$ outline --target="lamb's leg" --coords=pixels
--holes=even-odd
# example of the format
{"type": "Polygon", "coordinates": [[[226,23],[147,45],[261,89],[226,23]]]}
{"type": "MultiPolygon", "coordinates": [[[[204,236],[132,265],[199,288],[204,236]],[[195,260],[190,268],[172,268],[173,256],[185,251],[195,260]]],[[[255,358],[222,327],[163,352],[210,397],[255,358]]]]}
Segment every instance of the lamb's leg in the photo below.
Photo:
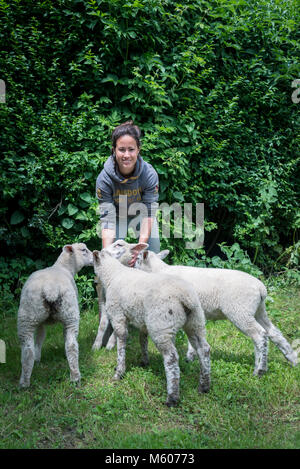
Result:
{"type": "Polygon", "coordinates": [[[128,333],[128,329],[125,320],[123,321],[118,321],[115,323],[113,325],[117,339],[117,365],[113,379],[116,380],[120,380],[124,376],[126,368],[126,364],[125,360],[126,356],[126,344],[128,333]]]}
{"type": "Polygon", "coordinates": [[[206,335],[205,322],[202,310],[199,306],[190,312],[187,318],[186,324],[184,326],[184,330],[188,336],[189,342],[189,347],[196,352],[200,363],[199,390],[200,393],[208,392],[210,388],[210,347],[206,340],[206,335]]]}
{"type": "Polygon", "coordinates": [[[46,329],[44,325],[42,324],[38,326],[36,334],[35,345],[35,361],[40,362],[41,358],[41,351],[42,347],[45,337],[46,333],[46,329]]]}
{"type": "Polygon", "coordinates": [[[22,370],[20,379],[19,383],[20,387],[26,388],[30,386],[30,380],[34,363],[34,329],[26,330],[19,333],[19,337],[21,344],[21,356],[22,370]]]}
{"type": "Polygon", "coordinates": [[[245,314],[240,314],[232,316],[230,313],[226,314],[233,324],[245,334],[251,338],[254,344],[255,358],[255,366],[253,374],[260,376],[267,371],[268,343],[268,336],[265,330],[254,318],[251,313],[244,313],[245,314]]]}
{"type": "Polygon", "coordinates": [[[297,354],[288,342],[284,337],[279,329],[275,327],[268,317],[265,307],[264,301],[259,307],[256,314],[256,319],[266,331],[269,338],[279,349],[283,354],[287,360],[291,363],[292,366],[296,366],[298,362],[297,358],[297,354]]]}
{"type": "Polygon", "coordinates": [[[79,369],[78,356],[78,344],[77,340],[78,332],[78,323],[74,324],[66,324],[64,327],[65,347],[66,355],[68,362],[70,370],[70,379],[71,381],[79,384],[81,377],[79,369]]]}
{"type": "Polygon", "coordinates": [[[140,331],[139,339],[140,341],[142,356],[141,362],[141,366],[147,366],[149,365],[148,346],[148,334],[144,332],[140,331]]]}
{"type": "Polygon", "coordinates": [[[198,357],[200,364],[199,389],[199,393],[205,393],[209,391],[210,387],[210,347],[205,338],[199,334],[197,330],[192,331],[188,329],[185,329],[189,339],[198,357]]]}
{"type": "Polygon", "coordinates": [[[96,350],[100,349],[111,335],[112,331],[112,328],[107,315],[106,312],[104,304],[102,304],[102,313],[101,318],[98,329],[97,335],[94,343],[92,347],[92,350],[96,350]]]}
{"type": "Polygon", "coordinates": [[[186,356],[186,361],[189,362],[193,361],[194,360],[196,356],[196,352],[192,345],[191,344],[189,340],[188,342],[188,348],[186,356]]]}
{"type": "Polygon", "coordinates": [[[103,294],[101,282],[100,283],[99,277],[95,276],[94,281],[96,285],[96,288],[98,300],[98,306],[99,320],[99,324],[101,321],[101,314],[102,316],[101,309],[102,311],[103,294]]]}
{"type": "Polygon", "coordinates": [[[175,346],[173,342],[171,337],[170,340],[166,340],[166,338],[157,337],[150,335],[153,341],[163,357],[165,371],[167,383],[167,398],[166,405],[169,407],[176,406],[179,400],[179,388],[180,378],[179,357],[175,346]]]}
{"type": "Polygon", "coordinates": [[[97,350],[101,348],[104,334],[109,323],[109,320],[106,314],[105,309],[102,309],[102,313],[100,321],[96,338],[92,347],[92,350],[97,350]]]}
{"type": "MultiPolygon", "coordinates": [[[[113,332],[110,336],[110,337],[107,343],[106,348],[107,350],[111,350],[115,347],[117,340],[116,334],[113,332]]],[[[109,329],[112,330],[112,328],[109,329]]]]}

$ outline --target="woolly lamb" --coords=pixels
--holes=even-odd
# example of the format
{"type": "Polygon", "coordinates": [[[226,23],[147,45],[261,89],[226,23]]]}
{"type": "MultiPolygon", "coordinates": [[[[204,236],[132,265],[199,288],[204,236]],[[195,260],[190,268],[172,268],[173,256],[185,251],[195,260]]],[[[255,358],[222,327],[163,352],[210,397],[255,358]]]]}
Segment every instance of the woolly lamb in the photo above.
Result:
{"type": "MultiPolygon", "coordinates": [[[[262,282],[254,277],[242,271],[227,269],[203,268],[176,265],[170,266],[161,260],[170,252],[166,250],[158,254],[148,251],[143,252],[136,265],[144,271],[175,275],[190,282],[194,287],[197,293],[206,318],[208,320],[228,319],[241,331],[253,340],[255,353],[255,362],[254,375],[261,375],[267,371],[268,338],[277,346],[291,365],[297,366],[297,354],[283,336],[279,329],[274,326],[268,317],[265,305],[265,299],[267,295],[266,288],[262,282]]],[[[121,263],[127,264],[132,255],[131,250],[143,250],[143,246],[136,244],[129,244],[122,240],[118,240],[108,248],[121,263]]],[[[191,361],[195,355],[193,348],[189,342],[187,357],[191,361]]],[[[108,342],[113,343],[113,338],[108,342]]]]}
{"type": "Polygon", "coordinates": [[[181,328],[185,330],[198,356],[200,365],[199,392],[208,392],[210,384],[210,369],[209,346],[205,338],[205,322],[204,315],[195,291],[192,286],[181,279],[162,274],[150,274],[122,265],[104,248],[101,252],[93,250],[95,274],[100,277],[104,288],[106,300],[106,312],[112,324],[117,340],[118,359],[114,379],[119,381],[125,372],[125,361],[126,341],[128,333],[128,323],[132,324],[140,330],[140,340],[142,351],[142,361],[144,365],[148,364],[147,337],[148,333],[163,357],[167,383],[167,406],[173,406],[177,404],[179,397],[179,383],[180,371],[178,363],[178,355],[174,342],[177,331],[181,328]]]}
{"type": "Polygon", "coordinates": [[[22,371],[19,385],[23,387],[29,387],[34,361],[40,361],[42,344],[45,338],[45,325],[60,321],[64,328],[65,348],[66,354],[70,369],[70,380],[80,383],[80,373],[78,363],[78,347],[77,338],[79,326],[79,317],[78,294],[74,276],[83,266],[93,266],[93,255],[82,242],[64,246],[62,252],[53,266],[32,273],[27,280],[22,289],[18,314],[18,335],[21,345],[21,353],[22,371]],[[34,342],[34,334],[36,330],[36,346],[34,342]]]}

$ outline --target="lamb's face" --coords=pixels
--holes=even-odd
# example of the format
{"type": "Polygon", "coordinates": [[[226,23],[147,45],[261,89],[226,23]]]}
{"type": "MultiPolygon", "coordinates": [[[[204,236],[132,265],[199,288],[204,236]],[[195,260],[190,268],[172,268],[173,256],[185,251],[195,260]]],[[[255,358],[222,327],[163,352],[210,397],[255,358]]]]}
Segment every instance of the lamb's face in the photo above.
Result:
{"type": "Polygon", "coordinates": [[[123,240],[117,240],[105,249],[115,258],[119,260],[120,260],[120,258],[127,254],[128,257],[131,256],[130,252],[130,248],[135,245],[132,245],[128,243],[127,243],[123,240]]]}
{"type": "Polygon", "coordinates": [[[94,271],[95,275],[96,275],[100,276],[101,260],[103,256],[102,253],[102,251],[94,250],[92,256],[93,254],[93,263],[94,271]]]}
{"type": "Polygon", "coordinates": [[[86,266],[92,266],[93,264],[93,257],[92,253],[87,247],[84,243],[75,243],[71,245],[65,245],[63,249],[64,252],[68,254],[72,260],[76,267],[76,271],[78,272],[82,268],[86,266]]]}
{"type": "Polygon", "coordinates": [[[136,262],[137,268],[147,272],[151,272],[152,270],[152,265],[151,260],[155,255],[153,252],[149,251],[144,251],[138,256],[137,263],[136,262]]]}
{"type": "Polygon", "coordinates": [[[87,247],[84,243],[77,243],[73,246],[76,246],[76,250],[77,256],[79,256],[82,261],[84,266],[92,266],[93,264],[93,255],[92,253],[87,247]]]}
{"type": "Polygon", "coordinates": [[[169,250],[164,250],[156,254],[156,253],[150,251],[145,251],[141,253],[137,261],[136,266],[140,269],[147,272],[155,272],[160,270],[163,266],[163,265],[160,261],[166,257],[169,253],[169,250]]]}
{"type": "Polygon", "coordinates": [[[135,243],[131,244],[126,242],[123,240],[117,240],[109,246],[105,248],[110,255],[115,258],[118,259],[121,264],[128,266],[128,264],[131,260],[134,253],[139,253],[135,267],[138,267],[139,263],[141,260],[141,253],[148,247],[148,243],[135,243]]]}

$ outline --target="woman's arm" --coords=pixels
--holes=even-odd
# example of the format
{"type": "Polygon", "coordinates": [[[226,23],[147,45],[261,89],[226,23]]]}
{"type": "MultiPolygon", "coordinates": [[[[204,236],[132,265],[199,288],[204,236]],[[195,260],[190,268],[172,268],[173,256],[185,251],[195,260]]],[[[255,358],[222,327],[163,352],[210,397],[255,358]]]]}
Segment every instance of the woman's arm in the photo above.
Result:
{"type": "Polygon", "coordinates": [[[105,228],[107,229],[102,229],[102,233],[101,231],[102,237],[102,248],[105,248],[112,244],[114,240],[115,236],[115,230],[105,228]]]}
{"type": "Polygon", "coordinates": [[[147,243],[149,238],[151,234],[152,225],[153,225],[154,218],[148,217],[147,217],[142,220],[141,226],[139,239],[139,243],[143,242],[146,243],[147,243]]]}

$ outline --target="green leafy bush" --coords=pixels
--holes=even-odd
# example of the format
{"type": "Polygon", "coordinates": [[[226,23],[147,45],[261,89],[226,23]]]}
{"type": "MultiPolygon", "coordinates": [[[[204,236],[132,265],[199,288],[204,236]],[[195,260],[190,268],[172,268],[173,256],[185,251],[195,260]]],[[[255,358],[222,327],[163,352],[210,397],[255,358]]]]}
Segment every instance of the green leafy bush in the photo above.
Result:
{"type": "Polygon", "coordinates": [[[212,228],[205,236],[205,252],[185,252],[185,239],[169,239],[175,261],[199,262],[204,254],[211,259],[225,257],[218,245],[239,246],[260,269],[269,272],[287,266],[285,253],[299,245],[299,156],[296,150],[299,144],[299,106],[291,100],[291,82],[299,76],[298,1],[282,0],[246,2],[242,0],[188,0],[183,4],[168,0],[82,0],[38,1],[1,0],[0,5],[0,75],[6,84],[6,104],[0,103],[1,150],[1,253],[7,266],[15,258],[20,268],[26,258],[53,262],[56,252],[67,242],[84,241],[92,248],[99,248],[97,203],[94,196],[95,180],[110,152],[110,135],[114,126],[131,117],[140,125],[144,133],[142,154],[158,171],[160,178],[160,200],[167,202],[204,202],[206,226],[212,228]]]}

